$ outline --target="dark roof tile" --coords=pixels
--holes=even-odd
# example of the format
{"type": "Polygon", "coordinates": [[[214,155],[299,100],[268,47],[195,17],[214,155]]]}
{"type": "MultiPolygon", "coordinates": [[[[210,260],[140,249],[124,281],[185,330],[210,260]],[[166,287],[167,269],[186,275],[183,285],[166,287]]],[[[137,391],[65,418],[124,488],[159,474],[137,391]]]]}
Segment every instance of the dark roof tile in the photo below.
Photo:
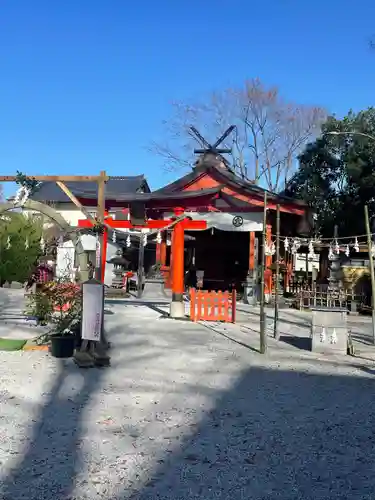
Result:
{"type": "MultiPolygon", "coordinates": [[[[110,176],[106,186],[106,190],[105,194],[107,200],[116,200],[122,195],[126,193],[139,193],[143,191],[149,194],[150,190],[147,181],[143,175],[137,176],[110,176]]],[[[36,201],[47,202],[68,202],[70,201],[63,191],[59,188],[55,182],[43,182],[35,193],[30,198],[36,201]]],[[[94,182],[67,182],[66,185],[77,198],[93,199],[97,199],[97,184],[94,182]]]]}

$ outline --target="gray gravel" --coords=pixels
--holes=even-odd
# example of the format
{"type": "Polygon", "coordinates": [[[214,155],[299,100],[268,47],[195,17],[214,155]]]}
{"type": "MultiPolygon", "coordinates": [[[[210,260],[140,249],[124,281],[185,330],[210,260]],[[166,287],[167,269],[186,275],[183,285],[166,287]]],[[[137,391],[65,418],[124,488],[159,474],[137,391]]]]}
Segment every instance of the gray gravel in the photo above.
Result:
{"type": "Polygon", "coordinates": [[[255,315],[252,330],[250,324],[202,326],[160,318],[159,313],[147,307],[107,301],[106,327],[112,344],[112,366],[107,369],[79,370],[71,361],[59,362],[42,353],[0,353],[1,370],[0,391],[0,471],[2,486],[0,497],[7,500],[80,499],[124,500],[129,499],[232,499],[373,499],[375,487],[375,438],[373,409],[374,371],[372,361],[347,357],[321,358],[283,343],[278,346],[272,341],[269,356],[261,356],[252,350],[258,343],[255,315]]]}

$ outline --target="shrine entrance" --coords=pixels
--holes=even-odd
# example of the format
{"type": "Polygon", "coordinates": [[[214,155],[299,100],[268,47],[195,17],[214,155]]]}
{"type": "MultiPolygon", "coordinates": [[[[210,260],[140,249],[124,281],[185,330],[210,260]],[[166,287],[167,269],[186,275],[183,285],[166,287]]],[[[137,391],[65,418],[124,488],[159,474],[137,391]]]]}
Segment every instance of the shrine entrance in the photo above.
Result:
{"type": "Polygon", "coordinates": [[[188,233],[195,238],[193,251],[194,257],[194,266],[196,270],[203,272],[203,289],[210,290],[230,290],[234,288],[238,291],[240,291],[248,273],[249,269],[250,239],[250,232],[231,232],[219,230],[213,228],[205,231],[196,231],[188,233]]]}

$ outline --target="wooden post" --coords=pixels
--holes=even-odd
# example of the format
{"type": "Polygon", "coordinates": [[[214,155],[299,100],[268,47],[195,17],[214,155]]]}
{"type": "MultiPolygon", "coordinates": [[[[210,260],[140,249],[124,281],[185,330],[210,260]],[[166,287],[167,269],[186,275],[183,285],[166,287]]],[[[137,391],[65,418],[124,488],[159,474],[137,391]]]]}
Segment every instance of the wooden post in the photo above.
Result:
{"type": "Polygon", "coordinates": [[[372,339],[374,345],[375,343],[375,282],[374,265],[372,253],[371,249],[372,245],[369,217],[368,213],[368,209],[367,205],[364,206],[365,222],[367,236],[367,240],[369,260],[370,273],[371,279],[372,301],[372,339]]]}
{"type": "MultiPolygon", "coordinates": [[[[172,298],[170,310],[170,316],[174,318],[183,318],[185,315],[185,310],[183,297],[184,293],[184,227],[183,222],[178,222],[173,228],[173,232],[171,262],[172,284],[172,298]]],[[[180,216],[184,213],[184,209],[175,209],[176,218],[180,216]]]]}
{"type": "Polygon", "coordinates": [[[276,261],[275,284],[275,291],[274,314],[274,338],[278,341],[280,336],[279,331],[279,276],[280,268],[279,264],[280,258],[280,205],[278,204],[276,208],[276,261]]]}
{"type": "MultiPolygon", "coordinates": [[[[105,171],[101,171],[98,181],[98,196],[97,215],[97,219],[99,223],[104,223],[105,213],[105,184],[107,177],[105,171]]],[[[99,238],[100,244],[100,264],[96,271],[96,279],[104,284],[105,267],[106,255],[107,251],[106,240],[104,233],[99,238]]]]}
{"type": "Polygon", "coordinates": [[[145,248],[144,243],[144,233],[142,232],[140,237],[139,240],[138,261],[137,280],[137,298],[141,298],[143,292],[143,288],[144,266],[144,252],[145,248]]]}
{"type": "Polygon", "coordinates": [[[253,273],[255,268],[255,232],[253,231],[251,231],[249,237],[250,241],[249,242],[249,269],[250,273],[253,273]]]}
{"type": "MultiPolygon", "coordinates": [[[[267,301],[268,303],[271,299],[272,295],[272,269],[271,271],[270,267],[272,264],[272,255],[266,255],[265,258],[265,295],[267,295],[267,301]]],[[[269,224],[267,224],[266,229],[266,241],[269,248],[272,242],[272,226],[269,224]]]]}
{"type": "Polygon", "coordinates": [[[265,354],[267,351],[267,337],[266,326],[265,303],[265,262],[266,258],[265,251],[267,232],[267,193],[265,190],[264,195],[264,204],[263,221],[262,244],[261,267],[260,271],[261,276],[260,303],[260,353],[265,354]]]}

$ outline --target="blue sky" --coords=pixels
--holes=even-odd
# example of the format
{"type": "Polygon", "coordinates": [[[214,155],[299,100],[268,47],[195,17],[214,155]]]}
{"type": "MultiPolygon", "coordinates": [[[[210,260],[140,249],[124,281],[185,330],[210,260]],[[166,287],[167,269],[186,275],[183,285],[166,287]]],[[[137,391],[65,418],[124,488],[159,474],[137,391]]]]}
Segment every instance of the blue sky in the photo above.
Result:
{"type": "Polygon", "coordinates": [[[358,109],[373,105],[375,100],[375,51],[369,51],[367,40],[375,31],[375,2],[368,0],[316,0],[310,3],[299,0],[270,0],[263,2],[228,0],[169,0],[129,2],[125,0],[2,0],[0,15],[0,157],[1,173],[11,175],[17,170],[30,174],[96,174],[102,169],[113,175],[146,174],[152,187],[160,187],[178,175],[163,172],[161,159],[147,151],[147,145],[160,135],[162,120],[168,118],[171,101],[186,99],[228,86],[238,85],[248,78],[259,77],[267,84],[278,85],[285,97],[301,102],[321,105],[340,115],[350,108],[358,109]]]}

